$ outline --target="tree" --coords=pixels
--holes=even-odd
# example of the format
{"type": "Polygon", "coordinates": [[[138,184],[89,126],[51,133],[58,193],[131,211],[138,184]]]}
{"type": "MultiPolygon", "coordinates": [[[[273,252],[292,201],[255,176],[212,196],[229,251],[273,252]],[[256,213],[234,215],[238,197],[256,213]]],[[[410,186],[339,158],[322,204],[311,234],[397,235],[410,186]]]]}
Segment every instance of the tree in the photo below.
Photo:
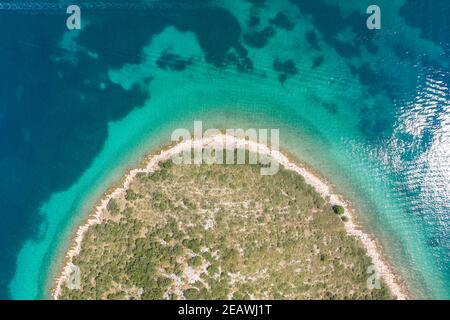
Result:
{"type": "Polygon", "coordinates": [[[334,205],[333,208],[334,213],[339,215],[343,215],[345,212],[345,211],[344,207],[343,207],[339,205],[334,205]]]}

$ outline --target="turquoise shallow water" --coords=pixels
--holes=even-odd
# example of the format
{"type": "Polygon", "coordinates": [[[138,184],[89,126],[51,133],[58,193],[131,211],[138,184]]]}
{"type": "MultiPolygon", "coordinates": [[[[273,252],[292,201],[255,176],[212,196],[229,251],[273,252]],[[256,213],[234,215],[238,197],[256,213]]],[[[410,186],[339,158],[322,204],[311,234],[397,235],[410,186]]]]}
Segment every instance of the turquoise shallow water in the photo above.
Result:
{"type": "Polygon", "coordinates": [[[378,1],[382,11],[382,30],[370,31],[365,27],[367,1],[251,1],[244,1],[157,1],[102,4],[81,0],[84,24],[81,31],[65,31],[65,15],[54,9],[0,10],[2,27],[18,29],[18,36],[0,36],[1,53],[14,67],[11,78],[3,83],[5,104],[0,111],[1,128],[11,138],[2,142],[1,166],[8,173],[2,183],[4,215],[8,219],[0,244],[9,250],[1,255],[1,296],[15,298],[44,298],[52,267],[60,250],[64,250],[71,231],[110,183],[117,180],[126,168],[137,164],[145,153],[170,141],[170,132],[179,127],[192,128],[193,120],[203,120],[205,127],[226,127],[280,128],[281,145],[317,170],[354,204],[365,227],[379,238],[389,259],[409,285],[414,296],[445,299],[450,298],[450,242],[449,235],[450,145],[449,74],[450,33],[446,17],[450,10],[448,2],[436,1],[434,6],[425,1],[378,1]],[[38,36],[32,31],[35,27],[45,31],[38,36]],[[22,204],[23,196],[31,200],[27,205],[22,204]]]}

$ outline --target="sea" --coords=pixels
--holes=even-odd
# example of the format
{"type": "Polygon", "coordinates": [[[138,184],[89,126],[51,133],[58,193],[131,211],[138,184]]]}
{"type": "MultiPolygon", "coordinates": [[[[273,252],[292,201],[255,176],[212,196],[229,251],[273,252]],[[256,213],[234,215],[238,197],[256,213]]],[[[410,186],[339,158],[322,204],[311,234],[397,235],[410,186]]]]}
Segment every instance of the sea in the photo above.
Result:
{"type": "Polygon", "coordinates": [[[428,299],[450,299],[450,86],[450,0],[150,0],[70,1],[0,0],[0,299],[47,299],[77,226],[87,217],[106,190],[118,182],[128,169],[140,164],[145,155],[171,142],[171,132],[179,127],[192,130],[194,121],[202,121],[205,128],[279,129],[282,148],[326,179],[356,210],[361,227],[378,239],[386,257],[414,297],[428,299]]]}

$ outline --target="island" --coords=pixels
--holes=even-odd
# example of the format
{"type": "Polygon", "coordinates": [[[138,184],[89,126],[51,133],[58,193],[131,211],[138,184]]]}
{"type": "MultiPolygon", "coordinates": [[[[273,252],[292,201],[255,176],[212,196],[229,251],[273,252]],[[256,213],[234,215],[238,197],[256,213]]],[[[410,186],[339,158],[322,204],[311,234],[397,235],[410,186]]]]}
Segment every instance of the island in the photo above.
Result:
{"type": "Polygon", "coordinates": [[[284,161],[276,175],[266,176],[259,174],[262,164],[224,165],[214,164],[176,165],[168,157],[168,150],[151,159],[146,169],[135,169],[125,179],[124,186],[103,199],[94,216],[78,229],[75,245],[68,254],[65,267],[52,292],[53,297],[59,299],[385,299],[402,298],[388,270],[361,237],[350,232],[346,224],[353,224],[351,214],[340,204],[335,204],[322,194],[284,161]],[[374,263],[382,272],[378,287],[373,288],[367,285],[372,276],[368,271],[374,263]],[[75,287],[67,285],[74,266],[78,272],[78,283],[75,287]]]}

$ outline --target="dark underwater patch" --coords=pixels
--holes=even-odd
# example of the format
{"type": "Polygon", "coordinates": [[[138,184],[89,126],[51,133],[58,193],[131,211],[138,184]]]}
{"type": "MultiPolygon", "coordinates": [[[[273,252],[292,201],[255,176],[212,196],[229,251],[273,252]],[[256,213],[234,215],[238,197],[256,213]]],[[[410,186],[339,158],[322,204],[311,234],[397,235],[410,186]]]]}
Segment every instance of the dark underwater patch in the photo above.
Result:
{"type": "Polygon", "coordinates": [[[322,102],[322,106],[329,112],[333,114],[336,114],[338,112],[338,108],[337,104],[334,103],[322,102]]]}
{"type": "Polygon", "coordinates": [[[393,101],[399,98],[398,93],[403,92],[399,86],[399,82],[393,75],[389,75],[377,69],[375,69],[367,62],[363,62],[359,67],[350,65],[349,66],[352,74],[358,77],[360,83],[368,88],[368,92],[373,95],[380,94],[384,94],[388,97],[393,101]]]}
{"type": "Polygon", "coordinates": [[[298,74],[298,70],[294,61],[290,59],[288,60],[283,61],[278,58],[276,58],[273,63],[273,69],[279,73],[279,75],[278,79],[280,83],[284,83],[287,79],[287,78],[295,75],[298,74]]]}
{"type": "Polygon", "coordinates": [[[359,126],[358,124],[360,130],[368,140],[382,140],[386,138],[391,136],[393,128],[395,116],[393,108],[386,108],[386,106],[380,103],[369,107],[369,106],[363,104],[360,106],[354,106],[359,108],[359,126]]]}
{"type": "Polygon", "coordinates": [[[305,37],[311,48],[315,50],[321,50],[320,46],[319,45],[317,34],[313,31],[310,31],[305,34],[305,37]]]}
{"type": "Polygon", "coordinates": [[[431,247],[437,247],[441,246],[441,239],[438,237],[432,237],[430,238],[426,241],[428,246],[431,247]]]}
{"type": "Polygon", "coordinates": [[[164,51],[156,62],[157,66],[161,69],[165,70],[178,71],[178,72],[183,71],[187,68],[186,67],[192,64],[192,60],[185,59],[178,55],[167,51],[164,51]]]}
{"type": "Polygon", "coordinates": [[[269,20],[270,24],[274,25],[279,28],[290,31],[291,30],[294,28],[294,23],[290,21],[289,17],[285,14],[281,12],[278,12],[275,18],[269,20]]]}
{"type": "MultiPolygon", "coordinates": [[[[360,114],[359,129],[365,134],[368,139],[376,139],[385,137],[391,134],[395,116],[393,108],[388,108],[384,104],[372,107],[365,105],[360,106],[359,110],[360,114]]],[[[392,78],[381,72],[372,68],[370,64],[366,62],[357,67],[349,65],[352,74],[356,76],[361,84],[362,85],[367,87],[368,95],[367,99],[370,100],[379,95],[384,95],[389,98],[393,102],[396,98],[397,90],[396,81],[392,78]]]]}
{"type": "Polygon", "coordinates": [[[314,69],[320,66],[321,66],[324,61],[324,60],[323,56],[318,56],[313,59],[313,62],[312,69],[314,69]]]}
{"type": "Polygon", "coordinates": [[[450,13],[450,1],[444,0],[433,1],[407,0],[403,6],[399,10],[399,14],[405,21],[408,26],[419,29],[423,38],[433,41],[436,44],[444,49],[448,58],[450,55],[450,45],[449,41],[450,35],[450,21],[449,17],[450,13]]]}
{"type": "Polygon", "coordinates": [[[347,17],[343,16],[338,5],[330,4],[320,0],[290,0],[290,2],[297,6],[302,14],[311,16],[314,24],[316,28],[320,33],[326,43],[335,49],[338,54],[345,58],[360,56],[361,47],[365,47],[369,52],[374,53],[377,49],[372,40],[376,35],[376,33],[366,28],[366,21],[367,17],[356,10],[347,17]],[[355,35],[352,43],[342,41],[338,39],[338,34],[347,28],[350,28],[355,35]]]}
{"type": "Polygon", "coordinates": [[[258,26],[259,26],[260,22],[260,18],[257,13],[252,10],[247,21],[247,26],[250,28],[254,28],[258,26]]]}
{"type": "Polygon", "coordinates": [[[389,97],[394,98],[396,93],[395,81],[380,71],[373,69],[368,62],[364,62],[359,67],[350,65],[349,66],[352,74],[358,77],[360,83],[368,88],[369,93],[373,95],[378,94],[382,92],[388,95],[389,97]]]}
{"type": "Polygon", "coordinates": [[[217,66],[221,66],[225,64],[226,54],[231,48],[236,48],[240,46],[241,28],[237,19],[226,10],[221,8],[209,7],[202,6],[197,10],[177,19],[171,19],[171,23],[183,31],[191,31],[195,33],[201,47],[205,53],[205,57],[206,61],[217,66]]]}
{"type": "Polygon", "coordinates": [[[352,70],[353,74],[358,75],[361,84],[368,86],[373,87],[373,84],[376,83],[381,80],[380,76],[376,71],[372,69],[369,63],[363,63],[361,66],[357,67],[353,67],[352,70]]]}
{"type": "Polygon", "coordinates": [[[256,7],[263,7],[265,5],[265,1],[267,0],[244,0],[247,2],[251,3],[256,7]]]}
{"type": "Polygon", "coordinates": [[[400,42],[396,42],[392,44],[391,47],[394,53],[399,60],[406,60],[413,61],[415,58],[409,48],[404,45],[404,44],[400,42]]]}
{"type": "Polygon", "coordinates": [[[226,53],[232,48],[240,45],[241,28],[236,18],[225,9],[207,6],[204,2],[194,2],[187,7],[187,12],[183,12],[183,1],[170,1],[166,0],[162,6],[163,10],[159,11],[154,9],[141,11],[137,14],[130,12],[118,12],[113,15],[100,13],[96,13],[92,21],[80,35],[80,43],[98,53],[102,59],[110,59],[111,67],[122,65],[124,61],[131,63],[139,63],[141,50],[152,36],[162,31],[165,27],[172,25],[183,31],[189,31],[194,32],[203,51],[207,62],[217,66],[224,66],[226,53]],[[113,32],[104,27],[108,22],[122,27],[113,32]],[[97,37],[89,38],[88,34],[97,34],[97,37]],[[173,8],[167,6],[166,1],[173,4],[173,8]],[[109,52],[117,53],[113,57],[109,57],[109,52]],[[136,30],[141,30],[146,32],[134,32],[136,30]],[[119,54],[126,52],[126,56],[119,54]],[[132,38],[128,35],[133,33],[132,38]]]}
{"type": "Polygon", "coordinates": [[[232,52],[231,52],[227,54],[226,60],[225,60],[227,64],[231,64],[236,66],[237,70],[241,72],[249,72],[253,70],[254,70],[253,64],[252,60],[248,57],[241,58],[236,54],[232,52]]]}
{"type": "Polygon", "coordinates": [[[337,114],[338,112],[338,108],[337,104],[330,102],[328,102],[324,101],[317,96],[317,95],[314,94],[310,96],[314,106],[320,106],[324,108],[324,109],[333,114],[337,114]]]}
{"type": "Polygon", "coordinates": [[[274,28],[270,26],[269,26],[259,31],[256,31],[248,32],[244,34],[244,40],[246,44],[252,47],[257,48],[262,48],[266,45],[270,38],[274,36],[275,32],[274,28]]]}

